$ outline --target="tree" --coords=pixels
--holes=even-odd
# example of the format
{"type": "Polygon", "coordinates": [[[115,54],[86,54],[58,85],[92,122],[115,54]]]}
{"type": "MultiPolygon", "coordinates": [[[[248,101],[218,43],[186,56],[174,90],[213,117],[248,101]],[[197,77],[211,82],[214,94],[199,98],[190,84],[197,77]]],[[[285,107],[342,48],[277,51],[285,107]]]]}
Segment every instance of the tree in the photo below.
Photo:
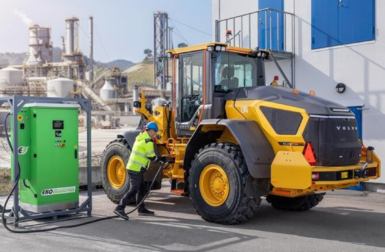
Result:
{"type": "Polygon", "coordinates": [[[179,43],[178,46],[178,48],[181,48],[189,46],[187,44],[182,42],[183,43],[179,43]]]}
{"type": "Polygon", "coordinates": [[[145,55],[146,53],[147,57],[151,57],[152,55],[152,50],[148,49],[145,49],[144,52],[145,55]]]}

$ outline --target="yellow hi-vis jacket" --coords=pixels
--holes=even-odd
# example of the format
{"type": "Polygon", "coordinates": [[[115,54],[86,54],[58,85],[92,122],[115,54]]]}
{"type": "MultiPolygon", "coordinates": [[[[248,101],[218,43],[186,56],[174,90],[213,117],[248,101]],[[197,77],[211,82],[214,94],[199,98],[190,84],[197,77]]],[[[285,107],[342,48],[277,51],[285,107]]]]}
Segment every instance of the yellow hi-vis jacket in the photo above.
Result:
{"type": "Polygon", "coordinates": [[[150,162],[149,158],[155,157],[156,155],[154,151],[154,142],[146,131],[144,132],[139,134],[136,138],[136,140],[132,148],[132,151],[127,164],[127,169],[133,171],[140,172],[142,168],[143,168],[147,169],[150,162]]]}

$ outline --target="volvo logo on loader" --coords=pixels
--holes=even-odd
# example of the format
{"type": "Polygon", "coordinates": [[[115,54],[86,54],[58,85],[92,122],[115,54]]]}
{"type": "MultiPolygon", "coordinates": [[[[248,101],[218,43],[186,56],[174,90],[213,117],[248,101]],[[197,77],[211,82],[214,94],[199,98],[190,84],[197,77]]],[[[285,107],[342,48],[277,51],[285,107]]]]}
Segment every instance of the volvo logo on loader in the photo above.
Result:
{"type": "Polygon", "coordinates": [[[359,128],[355,127],[345,126],[340,127],[342,126],[336,126],[337,131],[338,130],[342,130],[341,129],[345,131],[346,130],[350,130],[348,131],[352,130],[356,130],[359,128]]]}

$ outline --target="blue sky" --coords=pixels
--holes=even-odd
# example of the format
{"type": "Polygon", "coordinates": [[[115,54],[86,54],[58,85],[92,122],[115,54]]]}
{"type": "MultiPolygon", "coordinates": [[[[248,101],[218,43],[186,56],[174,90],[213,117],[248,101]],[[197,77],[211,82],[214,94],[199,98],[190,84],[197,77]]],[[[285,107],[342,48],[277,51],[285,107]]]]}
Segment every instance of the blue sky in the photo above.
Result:
{"type": "MultiPolygon", "coordinates": [[[[80,25],[88,36],[88,15],[94,16],[94,29],[95,33],[94,40],[94,59],[105,62],[116,59],[125,59],[138,62],[144,58],[143,50],[147,48],[153,49],[153,13],[159,11],[166,11],[172,19],[168,26],[174,26],[181,33],[183,38],[190,44],[197,44],[211,41],[212,37],[207,35],[212,33],[211,8],[211,0],[205,0],[102,0],[11,0],[1,2],[0,13],[0,52],[26,52],[28,48],[28,27],[15,12],[22,13],[35,23],[41,26],[47,26],[52,28],[52,40],[55,47],[61,47],[61,38],[64,34],[66,17],[75,16],[80,19],[80,25]],[[193,27],[206,33],[201,33],[182,25],[176,21],[193,27]]],[[[89,49],[88,37],[80,30],[80,45],[82,52],[88,55],[89,49]]],[[[174,34],[174,45],[185,41],[174,34]]]]}

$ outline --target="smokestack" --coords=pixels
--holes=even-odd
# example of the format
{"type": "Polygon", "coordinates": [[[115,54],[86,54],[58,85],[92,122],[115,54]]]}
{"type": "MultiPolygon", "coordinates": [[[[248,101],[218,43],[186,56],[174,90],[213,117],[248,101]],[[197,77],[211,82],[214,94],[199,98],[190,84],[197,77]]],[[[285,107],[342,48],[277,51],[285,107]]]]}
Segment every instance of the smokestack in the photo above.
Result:
{"type": "Polygon", "coordinates": [[[62,41],[62,45],[63,49],[62,48],[63,51],[63,55],[66,51],[65,41],[65,37],[63,36],[61,36],[62,41]]]}
{"type": "Polygon", "coordinates": [[[90,39],[90,45],[89,60],[89,64],[90,70],[89,75],[90,81],[93,81],[94,72],[93,67],[93,17],[91,16],[89,17],[90,21],[89,23],[90,39]]]}
{"type": "Polygon", "coordinates": [[[73,18],[67,18],[66,21],[66,43],[65,47],[66,51],[65,50],[66,55],[73,55],[79,51],[78,44],[78,23],[79,19],[75,17],[71,17],[73,18]]]}

